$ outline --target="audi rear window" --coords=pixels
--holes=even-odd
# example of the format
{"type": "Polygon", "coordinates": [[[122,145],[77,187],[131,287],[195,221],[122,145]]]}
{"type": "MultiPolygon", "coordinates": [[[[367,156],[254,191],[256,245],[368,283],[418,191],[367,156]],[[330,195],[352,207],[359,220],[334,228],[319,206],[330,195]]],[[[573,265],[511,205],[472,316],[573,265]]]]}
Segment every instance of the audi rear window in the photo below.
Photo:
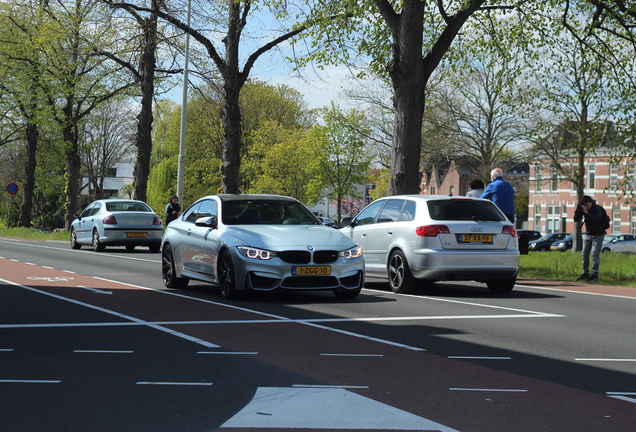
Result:
{"type": "Polygon", "coordinates": [[[430,216],[433,220],[448,221],[503,221],[507,219],[492,202],[487,201],[467,200],[436,200],[427,202],[430,216]]]}

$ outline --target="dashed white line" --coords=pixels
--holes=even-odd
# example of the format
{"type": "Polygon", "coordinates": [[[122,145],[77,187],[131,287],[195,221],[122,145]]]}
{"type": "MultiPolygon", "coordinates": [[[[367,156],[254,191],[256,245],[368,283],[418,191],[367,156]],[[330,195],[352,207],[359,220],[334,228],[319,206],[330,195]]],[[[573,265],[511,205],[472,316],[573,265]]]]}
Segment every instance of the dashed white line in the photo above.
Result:
{"type": "Polygon", "coordinates": [[[636,392],[607,392],[606,394],[610,397],[621,400],[633,403],[636,403],[636,398],[628,396],[636,396],[636,392]]]}
{"type": "Polygon", "coordinates": [[[44,384],[54,384],[61,383],[61,380],[0,380],[0,383],[25,383],[44,384]]]}
{"type": "Polygon", "coordinates": [[[636,362],[636,359],[619,359],[613,358],[615,359],[609,358],[575,358],[575,361],[582,361],[603,362],[636,362]]]}
{"type": "Polygon", "coordinates": [[[383,357],[383,355],[381,354],[348,354],[328,353],[322,353],[319,355],[324,356],[330,356],[351,357],[383,357]]]}
{"type": "Polygon", "coordinates": [[[127,351],[107,350],[75,350],[72,352],[77,353],[98,353],[127,354],[133,353],[135,351],[127,351]]]}
{"type": "Polygon", "coordinates": [[[185,386],[211,386],[214,384],[212,383],[204,383],[182,382],[138,382],[135,384],[140,385],[164,385],[185,386]]]}
{"type": "Polygon", "coordinates": [[[528,390],[522,389],[491,389],[469,388],[449,388],[449,390],[454,391],[465,391],[486,392],[528,392],[528,390]]]}
{"type": "Polygon", "coordinates": [[[78,286],[78,288],[80,288],[88,290],[95,293],[102,294],[112,295],[112,291],[103,290],[84,286],[78,286]]]}
{"type": "Polygon", "coordinates": [[[13,351],[13,349],[0,349],[0,352],[9,352],[13,351]]]}
{"type": "Polygon", "coordinates": [[[511,357],[496,357],[476,356],[448,356],[449,359],[465,359],[486,360],[511,360],[511,357]]]}
{"type": "Polygon", "coordinates": [[[257,352],[226,352],[216,351],[218,352],[212,351],[200,351],[196,353],[199,354],[209,354],[230,355],[256,355],[259,353],[257,352]]]}

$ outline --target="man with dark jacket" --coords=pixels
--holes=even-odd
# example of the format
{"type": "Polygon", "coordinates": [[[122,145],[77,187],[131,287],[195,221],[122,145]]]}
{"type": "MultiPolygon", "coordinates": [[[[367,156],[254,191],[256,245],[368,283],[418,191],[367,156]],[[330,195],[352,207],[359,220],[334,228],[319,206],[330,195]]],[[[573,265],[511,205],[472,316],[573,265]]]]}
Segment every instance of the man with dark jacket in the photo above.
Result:
{"type": "Polygon", "coordinates": [[[583,243],[582,250],[582,260],[583,272],[577,281],[587,281],[591,282],[599,280],[599,276],[600,254],[604,237],[606,233],[604,224],[607,217],[605,210],[600,206],[589,196],[585,195],[575,210],[574,219],[575,224],[583,221],[585,228],[582,238],[583,243]],[[590,251],[592,255],[592,274],[589,273],[589,261],[590,251]]]}
{"type": "Polygon", "coordinates": [[[165,225],[167,226],[170,222],[178,218],[181,213],[181,209],[178,198],[177,196],[172,196],[170,201],[166,207],[165,211],[166,219],[165,225]]]}

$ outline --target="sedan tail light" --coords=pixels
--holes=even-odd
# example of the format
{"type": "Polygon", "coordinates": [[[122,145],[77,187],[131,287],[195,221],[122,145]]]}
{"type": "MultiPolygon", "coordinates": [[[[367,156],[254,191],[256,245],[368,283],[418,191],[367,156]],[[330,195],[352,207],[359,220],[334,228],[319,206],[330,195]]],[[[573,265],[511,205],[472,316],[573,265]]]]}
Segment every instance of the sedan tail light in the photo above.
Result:
{"type": "Polygon", "coordinates": [[[153,225],[162,225],[163,223],[162,219],[160,217],[156,216],[155,216],[153,221],[153,225]]]}
{"type": "Polygon", "coordinates": [[[116,218],[112,215],[110,215],[103,219],[102,222],[105,225],[113,225],[117,224],[116,218]]]}
{"type": "Polygon", "coordinates": [[[450,234],[449,228],[445,225],[428,225],[424,226],[416,227],[416,235],[424,237],[434,237],[440,234],[450,234]]]}
{"type": "Polygon", "coordinates": [[[502,229],[502,234],[508,234],[512,236],[517,236],[517,233],[516,228],[510,225],[504,225],[502,229]]]}

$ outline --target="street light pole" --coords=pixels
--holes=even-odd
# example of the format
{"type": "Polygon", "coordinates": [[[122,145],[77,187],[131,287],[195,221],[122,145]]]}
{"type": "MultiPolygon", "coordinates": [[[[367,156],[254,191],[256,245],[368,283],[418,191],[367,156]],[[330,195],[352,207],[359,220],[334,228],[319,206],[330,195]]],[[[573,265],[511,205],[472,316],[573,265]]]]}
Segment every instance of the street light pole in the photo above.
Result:
{"type": "MultiPolygon", "coordinates": [[[[180,129],[180,144],[178,162],[178,173],[177,194],[180,204],[184,205],[183,199],[184,187],[185,150],[186,124],[187,95],[188,83],[189,42],[190,34],[186,32],[185,55],[182,100],[182,107],[180,129]]],[[[188,0],[187,11],[187,26],[190,27],[191,7],[191,0],[188,0]]]]}

